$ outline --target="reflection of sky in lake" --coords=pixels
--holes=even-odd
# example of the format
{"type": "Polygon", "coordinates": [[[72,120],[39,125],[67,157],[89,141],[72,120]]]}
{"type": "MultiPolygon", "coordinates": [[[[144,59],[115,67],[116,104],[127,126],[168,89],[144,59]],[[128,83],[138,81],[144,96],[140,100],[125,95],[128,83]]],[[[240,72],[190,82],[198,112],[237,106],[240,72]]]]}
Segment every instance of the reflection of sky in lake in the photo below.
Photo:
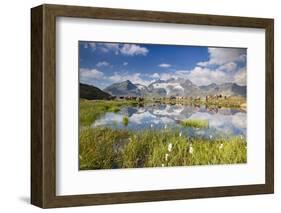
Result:
{"type": "Polygon", "coordinates": [[[111,128],[136,130],[153,129],[178,128],[185,134],[190,136],[197,135],[195,136],[210,137],[236,135],[246,136],[246,112],[236,109],[225,108],[217,109],[209,109],[204,107],[200,107],[177,105],[167,105],[161,104],[159,105],[154,105],[142,107],[125,107],[116,113],[109,112],[99,119],[92,125],[93,127],[100,126],[106,126],[111,128]],[[209,124],[209,128],[205,129],[187,128],[182,127],[178,122],[185,119],[201,119],[208,120],[209,124]],[[129,122],[127,126],[123,126],[122,120],[125,115],[129,118],[129,122]]]}

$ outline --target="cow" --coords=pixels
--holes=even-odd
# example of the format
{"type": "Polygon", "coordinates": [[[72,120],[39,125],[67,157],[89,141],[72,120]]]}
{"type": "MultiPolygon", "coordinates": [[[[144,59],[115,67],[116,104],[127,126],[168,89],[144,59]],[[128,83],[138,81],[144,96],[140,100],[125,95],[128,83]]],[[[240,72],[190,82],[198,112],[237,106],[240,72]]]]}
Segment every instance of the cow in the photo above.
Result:
{"type": "Polygon", "coordinates": [[[144,98],[142,97],[138,97],[135,99],[139,102],[143,102],[144,100],[144,98]]]}
{"type": "Polygon", "coordinates": [[[201,97],[197,96],[198,97],[194,98],[194,101],[200,101],[201,99],[201,97]]]}
{"type": "Polygon", "coordinates": [[[168,99],[173,100],[177,98],[174,96],[170,96],[170,98],[168,99]]]}
{"type": "Polygon", "coordinates": [[[116,96],[110,96],[106,99],[109,100],[115,100],[116,98],[116,96]]]}
{"type": "Polygon", "coordinates": [[[177,96],[176,99],[179,100],[183,100],[185,98],[182,96],[177,96]]]}

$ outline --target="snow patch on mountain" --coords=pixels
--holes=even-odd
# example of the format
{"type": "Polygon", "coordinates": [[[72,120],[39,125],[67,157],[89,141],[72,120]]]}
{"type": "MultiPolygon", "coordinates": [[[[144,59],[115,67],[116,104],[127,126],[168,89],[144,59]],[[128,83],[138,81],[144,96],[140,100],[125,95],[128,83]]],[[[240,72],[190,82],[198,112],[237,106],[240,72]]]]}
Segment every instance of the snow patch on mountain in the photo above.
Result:
{"type": "Polygon", "coordinates": [[[158,89],[162,88],[166,90],[168,96],[173,90],[179,90],[184,91],[184,88],[178,83],[155,83],[151,85],[153,86],[151,87],[158,89]]]}
{"type": "Polygon", "coordinates": [[[146,88],[146,86],[139,84],[135,84],[137,88],[141,90],[145,90],[146,88]]]}

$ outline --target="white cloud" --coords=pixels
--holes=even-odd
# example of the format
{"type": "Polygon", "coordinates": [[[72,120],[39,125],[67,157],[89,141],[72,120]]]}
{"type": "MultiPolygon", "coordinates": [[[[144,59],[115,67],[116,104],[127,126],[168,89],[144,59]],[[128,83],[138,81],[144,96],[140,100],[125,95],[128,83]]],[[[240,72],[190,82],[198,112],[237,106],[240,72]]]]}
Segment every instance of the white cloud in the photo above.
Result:
{"type": "Polygon", "coordinates": [[[161,72],[163,73],[155,73],[148,75],[147,76],[152,79],[156,80],[157,79],[166,80],[171,78],[176,75],[174,74],[176,73],[165,72],[161,72]]]}
{"type": "Polygon", "coordinates": [[[93,50],[97,49],[96,48],[96,44],[93,42],[83,42],[84,46],[85,49],[90,48],[93,50]]]}
{"type": "Polygon", "coordinates": [[[218,71],[219,70],[227,72],[232,72],[236,70],[237,68],[237,64],[233,62],[229,62],[229,63],[224,64],[218,67],[218,71]]]}
{"type": "Polygon", "coordinates": [[[174,73],[161,73],[160,75],[160,79],[165,80],[167,80],[171,78],[176,77],[174,73]]]}
{"type": "Polygon", "coordinates": [[[100,71],[96,69],[92,69],[80,68],[80,78],[85,80],[96,79],[102,79],[104,78],[104,74],[100,71]]]}
{"type": "Polygon", "coordinates": [[[221,84],[226,82],[232,82],[233,81],[233,78],[232,75],[229,74],[219,70],[212,70],[208,68],[196,67],[193,70],[179,70],[175,72],[167,72],[167,73],[158,74],[158,73],[155,75],[154,74],[151,77],[156,77],[163,80],[166,80],[172,78],[182,78],[191,80],[194,84],[201,86],[201,85],[207,85],[213,83],[221,84]],[[160,76],[158,77],[157,74],[160,76]]]}
{"type": "Polygon", "coordinates": [[[128,62],[123,62],[123,66],[127,66],[128,64],[128,62]]]}
{"type": "Polygon", "coordinates": [[[96,48],[96,44],[94,42],[90,42],[89,44],[88,42],[88,46],[90,46],[92,50],[95,50],[96,48]]]}
{"type": "Polygon", "coordinates": [[[246,49],[236,48],[208,48],[209,56],[209,60],[197,63],[198,67],[197,67],[190,72],[189,76],[193,82],[199,84],[203,85],[209,83],[209,82],[213,83],[217,83],[234,82],[240,85],[246,85],[246,67],[241,68],[238,71],[238,62],[246,62],[246,49]]]}
{"type": "Polygon", "coordinates": [[[148,77],[159,79],[160,77],[161,76],[157,73],[154,73],[148,77]]]}
{"type": "Polygon", "coordinates": [[[245,49],[237,48],[208,48],[209,55],[209,59],[208,61],[200,62],[196,65],[204,67],[212,65],[220,65],[225,64],[230,62],[241,61],[245,60],[246,52],[246,50],[245,49]]]}
{"type": "Polygon", "coordinates": [[[234,82],[240,85],[245,85],[247,84],[246,69],[244,68],[242,68],[236,72],[234,76],[234,82]]]}
{"type": "Polygon", "coordinates": [[[117,55],[120,54],[128,56],[143,55],[147,55],[149,51],[146,47],[143,47],[139,45],[133,44],[128,44],[110,43],[99,43],[89,42],[91,43],[86,43],[85,46],[87,49],[89,45],[91,47],[93,51],[98,50],[105,53],[112,52],[113,52],[117,55]]]}
{"type": "Polygon", "coordinates": [[[224,83],[230,81],[230,77],[224,72],[218,70],[214,71],[211,70],[207,68],[196,67],[186,75],[188,79],[189,79],[194,83],[197,85],[207,85],[212,83],[216,83],[219,84],[224,83]]]}
{"type": "Polygon", "coordinates": [[[240,85],[246,85],[246,68],[244,67],[238,70],[226,72],[224,70],[228,68],[230,70],[232,69],[232,65],[229,65],[229,67],[223,68],[220,67],[216,69],[212,69],[198,66],[191,70],[180,70],[173,72],[155,73],[149,76],[150,78],[155,79],[167,80],[171,78],[182,78],[191,80],[193,83],[199,86],[206,85],[208,85],[212,83],[221,84],[228,82],[234,82],[240,85]]]}
{"type": "Polygon", "coordinates": [[[114,83],[120,82],[124,81],[129,80],[133,83],[139,83],[137,84],[147,85],[151,83],[150,81],[146,80],[144,80],[142,74],[140,73],[136,73],[132,74],[124,73],[120,74],[122,73],[115,72],[114,75],[110,76],[108,79],[114,83]]]}
{"type": "Polygon", "coordinates": [[[154,80],[160,79],[163,80],[167,80],[174,77],[175,78],[178,76],[174,73],[176,72],[164,72],[158,73],[156,72],[150,75],[148,75],[148,77],[153,79],[154,80]]]}
{"type": "Polygon", "coordinates": [[[125,44],[120,48],[120,52],[124,55],[134,56],[135,55],[145,55],[143,56],[147,55],[148,51],[148,49],[144,47],[138,46],[140,45],[130,44],[125,44]]]}
{"type": "Polygon", "coordinates": [[[115,43],[98,43],[98,45],[99,49],[103,52],[108,52],[112,51],[115,52],[116,55],[120,54],[119,53],[119,44],[115,43]]]}
{"type": "Polygon", "coordinates": [[[142,74],[140,73],[134,73],[136,74],[126,76],[123,78],[127,79],[126,78],[134,83],[143,84],[141,85],[146,85],[146,86],[150,84],[150,81],[146,80],[145,81],[142,77],[142,74]]]}
{"type": "Polygon", "coordinates": [[[88,48],[88,43],[84,43],[84,48],[88,49],[86,48],[88,48]]]}
{"type": "Polygon", "coordinates": [[[246,52],[244,54],[240,55],[238,59],[236,60],[242,62],[246,62],[247,57],[246,52]]]}
{"type": "Polygon", "coordinates": [[[106,61],[101,61],[96,64],[97,67],[107,66],[111,65],[106,61]]]}
{"type": "Polygon", "coordinates": [[[163,64],[159,64],[158,67],[167,68],[171,67],[171,65],[166,63],[161,63],[163,64]]]}
{"type": "Polygon", "coordinates": [[[199,86],[204,85],[208,85],[212,83],[221,84],[225,83],[230,82],[236,83],[242,86],[242,85],[246,85],[246,68],[244,67],[238,70],[239,71],[230,72],[226,72],[219,69],[220,68],[213,70],[208,68],[200,67],[196,67],[192,70],[181,70],[177,71],[174,73],[163,73],[162,75],[167,79],[172,77],[177,78],[182,78],[191,80],[194,83],[199,86]]]}

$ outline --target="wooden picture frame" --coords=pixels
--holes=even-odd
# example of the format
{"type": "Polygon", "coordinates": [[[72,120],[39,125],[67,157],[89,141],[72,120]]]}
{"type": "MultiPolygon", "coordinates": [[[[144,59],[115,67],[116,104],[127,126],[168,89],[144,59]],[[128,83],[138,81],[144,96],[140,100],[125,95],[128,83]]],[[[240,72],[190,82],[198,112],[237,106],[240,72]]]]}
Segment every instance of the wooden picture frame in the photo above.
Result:
{"type": "Polygon", "coordinates": [[[274,23],[273,19],[256,18],[194,14],[161,12],[135,10],[100,8],[56,5],[42,5],[31,9],[31,115],[31,203],[42,208],[108,204],[171,200],[228,196],[261,194],[274,193],[274,23]],[[56,17],[90,18],[101,19],[135,21],[202,25],[256,28],[265,29],[266,37],[266,59],[266,116],[265,159],[266,170],[265,184],[200,188],[163,190],[153,191],[142,191],[115,193],[93,194],[61,196],[56,196],[56,78],[56,17]]]}

